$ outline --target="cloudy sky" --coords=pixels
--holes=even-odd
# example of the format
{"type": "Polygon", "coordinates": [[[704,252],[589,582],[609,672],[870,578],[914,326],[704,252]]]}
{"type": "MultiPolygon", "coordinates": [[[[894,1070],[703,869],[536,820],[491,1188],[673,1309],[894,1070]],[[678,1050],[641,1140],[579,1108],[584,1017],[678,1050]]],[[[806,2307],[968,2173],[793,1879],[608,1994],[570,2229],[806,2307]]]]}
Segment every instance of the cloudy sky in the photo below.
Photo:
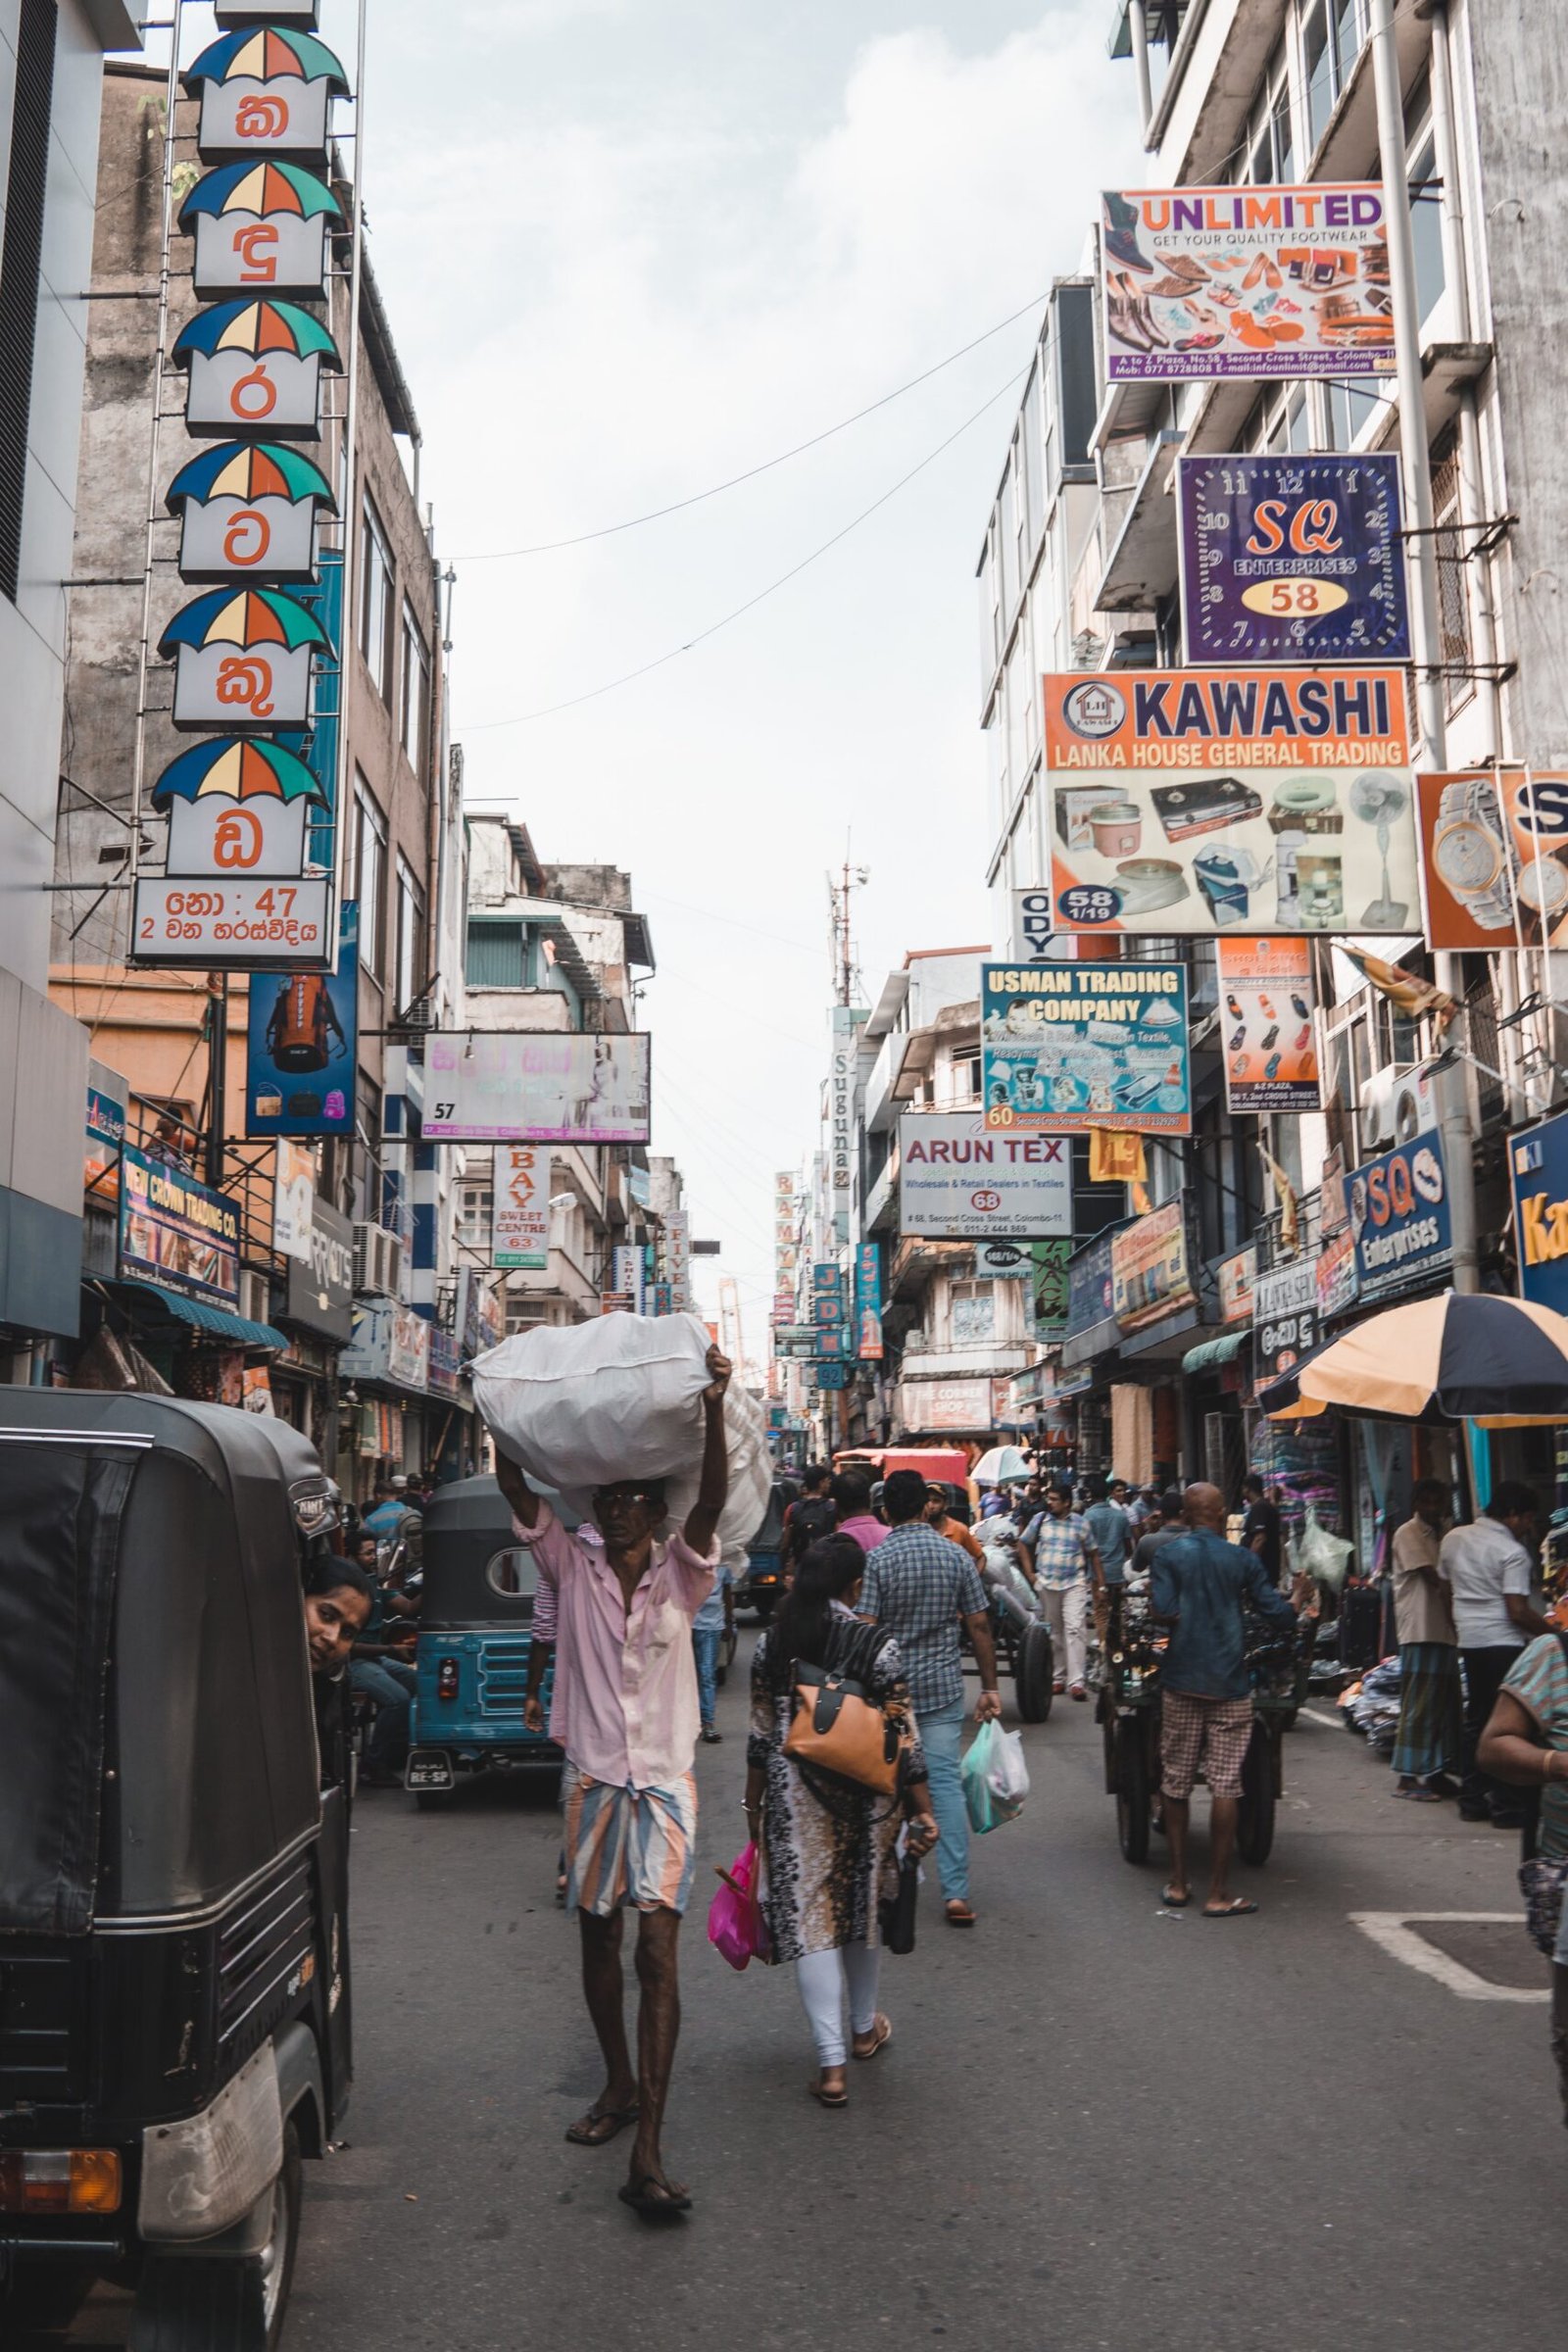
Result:
{"type": "MultiPolygon", "coordinates": [[[[454,713],[472,798],[519,812],[545,858],[612,860],[629,869],[660,958],[644,1010],[654,1037],[655,1149],[679,1155],[697,1221],[741,1283],[750,1348],[760,1348],[769,1291],[770,1175],[815,1148],[829,989],[825,870],[849,854],[871,874],[856,914],[868,996],[907,950],[988,938],[974,564],[1037,319],[1051,277],[1077,266],[1096,189],[1136,172],[1131,67],[1106,62],[1103,0],[371,0],[367,160],[371,251],[421,421],[441,550],[456,565],[454,713]],[[833,424],[1028,305],[1029,315],[931,381],[806,457],[690,512],[574,549],[501,562],[479,558],[596,531],[692,495],[833,424]],[[995,395],[989,412],[868,522],[758,610],[637,682],[538,718],[684,645],[782,575],[879,497],[995,395]]],[[[322,32],[352,59],[354,0],[323,0],[322,32]]]]}

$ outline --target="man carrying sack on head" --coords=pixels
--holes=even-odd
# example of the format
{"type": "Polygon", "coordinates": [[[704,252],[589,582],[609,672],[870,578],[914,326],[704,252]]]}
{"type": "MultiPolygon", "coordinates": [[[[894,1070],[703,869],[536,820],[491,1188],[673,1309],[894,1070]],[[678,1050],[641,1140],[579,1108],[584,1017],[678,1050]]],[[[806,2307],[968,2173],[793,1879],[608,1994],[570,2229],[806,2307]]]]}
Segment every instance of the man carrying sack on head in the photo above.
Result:
{"type": "Polygon", "coordinates": [[[732,1367],[715,1346],[707,1352],[708,1385],[702,1393],[705,1438],[699,1494],[682,1531],[662,1538],[666,1503],[660,1480],[620,1481],[595,1488],[593,1501],[603,1551],[569,1536],[516,1465],[497,1451],[497,1477],[540,1571],[524,1711],[529,1730],[544,1730],[541,1689],[552,1644],[557,1653],[550,1734],[565,1750],[567,1905],[579,1916],[586,2001],[607,2067],[606,2089],[566,2136],[573,2144],[601,2147],[630,2124],[636,2127],[629,2176],[619,2197],[647,2219],[689,2211],[692,2197],[664,2170],[660,2139],[679,2023],[677,1938],[693,1877],[697,1800],[692,1769],[701,1719],[691,1630],[720,1565],[716,1530],[729,1487],[723,1400],[732,1367]],[[638,2071],[633,2072],[624,2023],[621,1957],[624,1907],[640,1913],[636,1964],[641,1992],[638,2071]]]}

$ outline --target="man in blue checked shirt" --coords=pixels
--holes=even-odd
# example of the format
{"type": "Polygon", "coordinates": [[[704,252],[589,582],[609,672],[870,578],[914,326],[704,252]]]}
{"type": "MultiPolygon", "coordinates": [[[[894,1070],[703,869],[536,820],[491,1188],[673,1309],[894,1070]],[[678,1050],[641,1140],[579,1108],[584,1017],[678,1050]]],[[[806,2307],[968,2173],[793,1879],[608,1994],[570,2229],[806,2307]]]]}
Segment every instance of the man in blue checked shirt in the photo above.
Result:
{"type": "Polygon", "coordinates": [[[958,1769],[964,1710],[959,1626],[967,1627],[980,1669],[982,1689],[974,1716],[980,1724],[1000,1715],[995,1647],[988,1605],[976,1568],[966,1552],[924,1521],[927,1486],[918,1472],[895,1471],[886,1481],[882,1504],[891,1533],[869,1552],[858,1610],[865,1619],[886,1626],[897,1639],[928,1766],[932,1808],[939,1828],[938,1870],[949,1924],[968,1929],[977,1918],[969,1902],[969,1828],[958,1769]]]}
{"type": "Polygon", "coordinates": [[[1063,1480],[1054,1480],[1047,1491],[1045,1508],[1026,1529],[1021,1542],[1044,1615],[1051,1628],[1056,1666],[1054,1689],[1059,1693],[1066,1684],[1074,1700],[1085,1701],[1087,1645],[1085,1625],[1090,1578],[1098,1599],[1104,1586],[1100,1552],[1083,1517],[1073,1511],[1071,1487],[1063,1480]]]}

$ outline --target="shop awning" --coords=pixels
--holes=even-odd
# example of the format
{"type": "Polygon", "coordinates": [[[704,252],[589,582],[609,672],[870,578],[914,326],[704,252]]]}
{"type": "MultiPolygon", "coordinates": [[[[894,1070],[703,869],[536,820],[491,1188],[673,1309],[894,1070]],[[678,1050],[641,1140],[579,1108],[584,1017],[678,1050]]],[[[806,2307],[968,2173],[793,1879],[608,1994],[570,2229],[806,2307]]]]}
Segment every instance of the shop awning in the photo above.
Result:
{"type": "Polygon", "coordinates": [[[1203,1342],[1188,1350],[1182,1358],[1183,1373],[1194,1373],[1234,1361],[1250,1335],[1247,1331],[1234,1331],[1203,1342]]]}
{"type": "Polygon", "coordinates": [[[271,1325],[255,1322],[155,1285],[122,1279],[112,1287],[131,1303],[156,1305],[169,1319],[184,1324],[229,1345],[282,1351],[290,1346],[288,1336],[271,1325]]]}

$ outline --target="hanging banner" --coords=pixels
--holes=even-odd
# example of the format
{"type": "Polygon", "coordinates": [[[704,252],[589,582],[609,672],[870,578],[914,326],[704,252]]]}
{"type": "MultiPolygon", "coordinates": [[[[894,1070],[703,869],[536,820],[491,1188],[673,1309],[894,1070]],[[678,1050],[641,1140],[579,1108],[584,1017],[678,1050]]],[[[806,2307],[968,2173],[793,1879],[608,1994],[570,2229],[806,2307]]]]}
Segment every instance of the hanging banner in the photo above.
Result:
{"type": "Polygon", "coordinates": [[[1298,1112],[1320,1108],[1321,1095],[1313,1014],[1315,1003],[1310,942],[1305,939],[1223,936],[1216,945],[1227,1106],[1232,1113],[1298,1112]]]}
{"type": "Polygon", "coordinates": [[[1257,1275],[1253,1303],[1255,1386],[1261,1388],[1292,1368],[1298,1358],[1316,1345],[1318,1333],[1318,1296],[1312,1260],[1299,1258],[1257,1275]]]}
{"type": "Polygon", "coordinates": [[[1568,1312],[1568,1112],[1548,1119],[1528,1133],[1510,1138],[1508,1152],[1520,1297],[1560,1313],[1568,1312]]]}
{"type": "Polygon", "coordinates": [[[1358,1168],[1349,1178],[1350,1235],[1354,1246],[1358,1298],[1365,1304],[1425,1288],[1450,1271],[1452,1258],[1450,1218],[1442,1136],[1435,1130],[1358,1168]]]}
{"type": "Polygon", "coordinates": [[[1058,926],[1069,931],[1209,936],[1222,932],[1408,933],[1420,921],[1413,794],[1403,672],[1388,667],[1316,672],[1283,668],[1055,674],[1045,678],[1046,757],[1053,826],[1054,892],[1058,926]]]}
{"type": "Polygon", "coordinates": [[[492,1262],[498,1270],[546,1270],[549,1263],[549,1189],[551,1178],[551,1154],[530,1145],[498,1147],[494,1153],[492,1200],[492,1262]]]}
{"type": "Polygon", "coordinates": [[[340,908],[340,949],[334,973],[291,973],[280,980],[257,978],[249,992],[246,1125],[248,1137],[353,1135],[358,1024],[358,907],[352,903],[340,908]]]}
{"type": "Polygon", "coordinates": [[[1221,1260],[1217,1269],[1217,1286],[1221,1323],[1228,1325],[1250,1322],[1253,1319],[1257,1274],[1255,1244],[1250,1245],[1221,1260]]]}
{"type": "Polygon", "coordinates": [[[1426,892],[1427,941],[1434,950],[1459,952],[1511,947],[1568,947],[1568,772],[1513,768],[1420,775],[1417,779],[1421,851],[1426,892]]]}
{"type": "Polygon", "coordinates": [[[1340,1234],[1321,1243],[1315,1270],[1317,1314],[1320,1327],[1354,1307],[1358,1295],[1357,1259],[1354,1234],[1348,1226],[1340,1234]]]}
{"type": "Polygon", "coordinates": [[[1014,917],[1013,921],[1014,947],[1020,957],[1031,960],[1043,960],[1049,958],[1054,926],[1050,889],[1037,886],[1026,890],[1015,890],[1013,894],[1014,917]]]}
{"type": "Polygon", "coordinates": [[[1037,1344],[1054,1344],[1067,1334],[1069,1305],[1069,1264],[1074,1247],[1070,1237],[1042,1240],[1031,1244],[1034,1278],[1034,1338],[1037,1344]]]}
{"type": "Polygon", "coordinates": [[[1186,973],[1182,965],[1085,963],[983,964],[981,1004],[984,1115],[987,1132],[1073,1134],[1102,1126],[1180,1135],[1191,1133],[1191,1086],[1186,973]]]}
{"type": "Polygon", "coordinates": [[[1205,186],[1107,192],[1102,197],[1101,256],[1108,380],[1174,382],[1197,378],[1393,375],[1396,368],[1383,187],[1376,182],[1205,186]]]}
{"type": "Polygon", "coordinates": [[[1012,1241],[1070,1234],[1072,1222],[1071,1144],[1068,1136],[1037,1134],[991,1127],[976,1113],[906,1112],[900,1116],[899,1227],[902,1236],[1012,1241]]]}
{"type": "Polygon", "coordinates": [[[848,1241],[855,1173],[855,1139],[853,1117],[858,1028],[868,1016],[864,1009],[837,1004],[831,1008],[832,1037],[828,1103],[829,1137],[828,1175],[830,1215],[833,1221],[833,1240],[848,1241]]]}
{"type": "Polygon", "coordinates": [[[1250,454],[1178,458],[1176,471],[1184,651],[1189,664],[1318,661],[1359,662],[1411,658],[1397,457],[1250,454]]]}
{"type": "Polygon", "coordinates": [[[169,1163],[127,1146],[122,1147],[119,1260],[122,1277],[142,1281],[234,1312],[239,1293],[240,1213],[236,1203],[169,1163]]]}
{"type": "Polygon", "coordinates": [[[1126,1333],[1172,1315],[1194,1300],[1189,1265],[1185,1203],[1178,1198],[1119,1230],[1112,1238],[1110,1251],[1112,1309],[1116,1323],[1126,1333]]]}
{"type": "Polygon", "coordinates": [[[634,1313],[643,1314],[646,1280],[646,1256],[642,1248],[634,1245],[618,1245],[612,1251],[612,1288],[624,1298],[634,1313]]]}
{"type": "Polygon", "coordinates": [[[274,1187],[272,1247],[277,1252],[306,1265],[311,1262],[316,1204],[316,1167],[313,1153],[301,1145],[281,1140],[277,1148],[274,1187]]]}
{"type": "Polygon", "coordinates": [[[651,1041],[646,1035],[612,1035],[550,1032],[432,1033],[425,1045],[426,1100],[421,1124],[425,1140],[452,1142],[648,1143],[650,1131],[651,1041]]]}
{"type": "Polygon", "coordinates": [[[855,1262],[855,1280],[857,1353],[860,1361],[877,1362],[883,1357],[881,1250],[878,1242],[868,1241],[858,1246],[855,1262]]]}

